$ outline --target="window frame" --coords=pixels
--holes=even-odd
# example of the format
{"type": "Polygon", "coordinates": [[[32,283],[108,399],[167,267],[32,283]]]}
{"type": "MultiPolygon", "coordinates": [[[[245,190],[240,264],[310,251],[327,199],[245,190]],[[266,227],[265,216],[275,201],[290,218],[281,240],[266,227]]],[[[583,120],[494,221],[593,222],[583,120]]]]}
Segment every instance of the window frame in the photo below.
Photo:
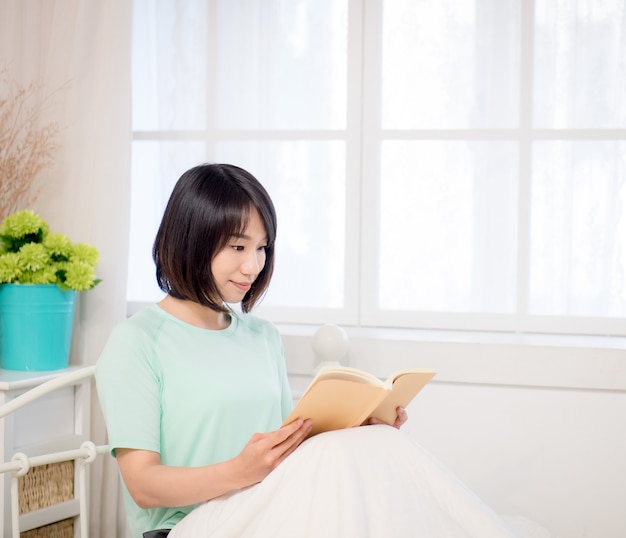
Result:
{"type": "MultiPolygon", "coordinates": [[[[532,315],[528,313],[531,180],[533,143],[546,140],[626,140],[626,129],[537,129],[532,126],[534,15],[534,0],[521,0],[519,127],[512,129],[440,129],[389,130],[381,128],[382,15],[383,0],[348,0],[348,68],[346,129],[342,130],[225,130],[215,128],[216,70],[207,70],[207,129],[196,131],[133,131],[133,140],[183,140],[204,142],[208,156],[215,155],[218,141],[317,140],[342,140],[346,146],[345,263],[343,308],[285,308],[260,304],[255,313],[278,323],[305,324],[337,323],[345,326],[529,333],[612,335],[626,335],[623,318],[532,315]],[[516,312],[512,314],[456,313],[450,312],[382,311],[376,303],[379,234],[378,223],[380,148],[383,140],[434,140],[492,141],[513,141],[518,146],[518,211],[516,312]]],[[[217,1],[209,0],[209,35],[217,36],[217,1]]],[[[209,44],[210,64],[217,65],[216,37],[209,44]]],[[[128,302],[128,314],[135,312],[146,303],[128,302]]]]}

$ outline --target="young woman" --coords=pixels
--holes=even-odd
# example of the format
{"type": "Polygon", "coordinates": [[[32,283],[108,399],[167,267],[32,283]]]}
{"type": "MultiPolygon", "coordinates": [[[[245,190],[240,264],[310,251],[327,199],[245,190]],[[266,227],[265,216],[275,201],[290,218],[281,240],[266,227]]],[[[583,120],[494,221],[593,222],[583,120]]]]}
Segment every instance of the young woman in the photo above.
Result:
{"type": "Polygon", "coordinates": [[[276,218],[272,201],[260,183],[244,169],[224,164],[210,164],[195,167],[181,175],[169,199],[153,248],[157,280],[166,297],[120,324],[113,332],[97,364],[96,381],[111,446],[122,477],[126,509],[133,537],[168,535],[172,538],[323,536],[327,537],[406,536],[499,538],[512,536],[497,517],[465,488],[397,429],[408,419],[402,408],[393,427],[377,425],[317,435],[302,443],[311,429],[310,420],[299,420],[281,427],[292,406],[280,337],[273,325],[248,313],[268,288],[273,271],[276,218]],[[228,305],[240,304],[240,313],[228,305]]]}

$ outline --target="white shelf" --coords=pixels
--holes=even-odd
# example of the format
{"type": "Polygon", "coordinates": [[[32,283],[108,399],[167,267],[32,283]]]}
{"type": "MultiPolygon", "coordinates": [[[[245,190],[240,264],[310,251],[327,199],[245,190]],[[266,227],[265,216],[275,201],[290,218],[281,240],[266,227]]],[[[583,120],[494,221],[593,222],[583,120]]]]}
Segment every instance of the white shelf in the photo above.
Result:
{"type": "MultiPolygon", "coordinates": [[[[0,461],[8,462],[16,452],[22,452],[30,458],[53,452],[76,449],[84,440],[89,439],[89,423],[91,388],[91,378],[78,378],[75,383],[44,395],[0,419],[0,461]]],[[[62,375],[88,368],[83,366],[73,366],[66,369],[50,371],[17,371],[0,369],[0,406],[13,400],[22,394],[62,375]]],[[[20,515],[20,532],[29,530],[77,516],[79,512],[79,499],[74,499],[20,515]]],[[[5,481],[0,488],[0,533],[4,536],[11,536],[10,481],[10,472],[1,477],[5,481]]],[[[79,491],[76,468],[74,478],[74,492],[79,491]]],[[[77,521],[74,528],[78,528],[77,521]]]]}

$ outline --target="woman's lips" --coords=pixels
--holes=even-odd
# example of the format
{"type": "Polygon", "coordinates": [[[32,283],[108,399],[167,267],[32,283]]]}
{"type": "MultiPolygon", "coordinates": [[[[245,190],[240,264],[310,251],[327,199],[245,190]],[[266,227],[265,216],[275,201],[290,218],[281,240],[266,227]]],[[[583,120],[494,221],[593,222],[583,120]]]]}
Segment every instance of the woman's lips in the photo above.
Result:
{"type": "Polygon", "coordinates": [[[251,287],[251,283],[249,282],[242,282],[244,283],[239,282],[231,281],[233,285],[239,289],[239,290],[247,292],[251,287]]]}

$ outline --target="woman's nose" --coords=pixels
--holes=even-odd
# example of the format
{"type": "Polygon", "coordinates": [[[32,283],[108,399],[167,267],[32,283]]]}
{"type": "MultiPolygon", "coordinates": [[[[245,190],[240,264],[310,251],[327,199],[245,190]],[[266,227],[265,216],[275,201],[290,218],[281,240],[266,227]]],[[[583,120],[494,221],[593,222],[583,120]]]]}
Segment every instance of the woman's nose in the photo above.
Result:
{"type": "Polygon", "coordinates": [[[261,260],[262,256],[259,252],[255,251],[255,252],[246,257],[245,261],[242,265],[242,272],[245,274],[249,274],[258,275],[262,269],[264,264],[264,260],[261,260]]]}

